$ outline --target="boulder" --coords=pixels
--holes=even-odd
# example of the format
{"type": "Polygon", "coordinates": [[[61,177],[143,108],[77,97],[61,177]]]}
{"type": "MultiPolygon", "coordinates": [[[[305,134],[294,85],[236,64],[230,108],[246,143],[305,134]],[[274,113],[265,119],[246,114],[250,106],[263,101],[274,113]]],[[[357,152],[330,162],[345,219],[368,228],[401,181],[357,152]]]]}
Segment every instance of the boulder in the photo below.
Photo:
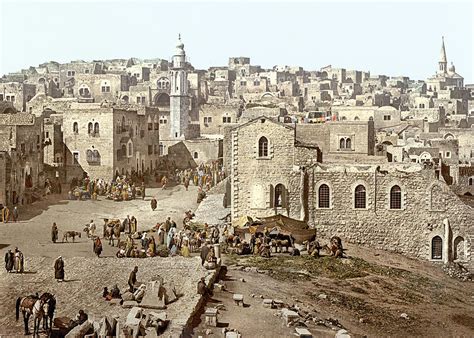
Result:
{"type": "Polygon", "coordinates": [[[141,319],[142,319],[143,309],[142,309],[138,307],[133,307],[128,314],[126,320],[125,325],[130,326],[137,325],[139,324],[141,319]]]}
{"type": "Polygon", "coordinates": [[[93,329],[93,327],[92,322],[91,322],[87,320],[82,324],[75,327],[64,337],[69,338],[83,338],[87,333],[88,335],[89,331],[93,329]]]}
{"type": "Polygon", "coordinates": [[[341,329],[336,333],[335,338],[349,338],[351,337],[348,332],[347,330],[341,329]]]}

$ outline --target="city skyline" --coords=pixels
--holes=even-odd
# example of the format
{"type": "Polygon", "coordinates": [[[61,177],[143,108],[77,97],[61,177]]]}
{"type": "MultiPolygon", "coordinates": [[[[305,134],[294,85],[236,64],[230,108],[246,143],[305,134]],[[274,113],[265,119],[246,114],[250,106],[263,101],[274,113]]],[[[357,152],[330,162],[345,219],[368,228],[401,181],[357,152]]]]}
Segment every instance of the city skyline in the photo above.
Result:
{"type": "Polygon", "coordinates": [[[305,70],[316,70],[328,65],[344,68],[370,71],[372,75],[407,76],[415,80],[426,79],[436,72],[441,44],[441,36],[445,36],[448,62],[455,64],[457,72],[464,76],[467,84],[473,81],[472,53],[472,3],[456,2],[446,7],[446,3],[438,2],[401,3],[305,2],[296,4],[260,2],[253,4],[251,10],[239,3],[229,2],[222,4],[207,2],[198,3],[142,1],[132,3],[120,1],[74,3],[19,1],[6,1],[1,4],[2,32],[0,74],[15,72],[49,61],[66,62],[77,60],[126,59],[132,57],[170,59],[178,34],[181,33],[189,59],[195,68],[204,69],[214,66],[225,66],[230,56],[249,56],[252,63],[269,69],[276,65],[302,66],[305,70]],[[388,12],[392,18],[400,17],[403,22],[415,22],[414,26],[398,25],[395,18],[391,26],[387,20],[388,12]],[[431,16],[421,15],[428,5],[431,16]],[[24,14],[20,17],[7,14],[19,11],[24,14]],[[141,19],[129,16],[138,10],[141,19]],[[36,16],[32,13],[47,13],[47,21],[43,15],[36,16]],[[244,17],[236,22],[228,19],[244,17]],[[15,34],[9,34],[13,26],[15,34]],[[88,16],[87,24],[82,20],[88,16]],[[321,29],[314,29],[316,23],[321,29]],[[334,21],[334,12],[338,19],[334,21]]]}

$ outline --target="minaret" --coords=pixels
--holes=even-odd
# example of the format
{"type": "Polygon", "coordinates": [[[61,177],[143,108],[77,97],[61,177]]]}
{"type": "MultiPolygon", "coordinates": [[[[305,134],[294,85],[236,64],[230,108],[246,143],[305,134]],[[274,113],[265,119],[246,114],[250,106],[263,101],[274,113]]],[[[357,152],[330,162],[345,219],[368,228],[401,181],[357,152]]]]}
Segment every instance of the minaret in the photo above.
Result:
{"type": "Polygon", "coordinates": [[[184,45],[181,41],[180,35],[177,43],[175,53],[172,58],[172,63],[170,75],[171,78],[170,83],[171,87],[170,96],[170,135],[171,139],[185,139],[185,135],[188,125],[189,114],[188,109],[189,105],[187,73],[185,69],[186,55],[184,49],[184,45]]]}
{"type": "Polygon", "coordinates": [[[445,47],[444,40],[444,35],[442,38],[442,45],[440,54],[439,69],[439,73],[443,73],[441,74],[447,73],[447,60],[445,47]]]}

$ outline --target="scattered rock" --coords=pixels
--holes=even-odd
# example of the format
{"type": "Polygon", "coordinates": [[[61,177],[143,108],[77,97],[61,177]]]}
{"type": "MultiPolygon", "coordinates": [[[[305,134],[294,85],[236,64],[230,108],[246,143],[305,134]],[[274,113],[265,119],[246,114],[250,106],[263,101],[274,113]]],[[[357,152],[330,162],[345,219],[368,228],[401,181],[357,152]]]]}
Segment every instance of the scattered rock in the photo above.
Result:
{"type": "Polygon", "coordinates": [[[400,316],[400,317],[405,319],[409,319],[409,317],[406,313],[402,313],[400,316]]]}
{"type": "Polygon", "coordinates": [[[327,299],[327,295],[323,293],[322,293],[318,295],[318,298],[321,299],[327,299]]]}
{"type": "Polygon", "coordinates": [[[264,298],[263,295],[259,295],[259,298],[262,299],[264,298]]]}
{"type": "Polygon", "coordinates": [[[210,329],[206,329],[205,334],[207,335],[211,335],[212,334],[212,330],[210,329]]]}
{"type": "Polygon", "coordinates": [[[349,338],[351,337],[348,332],[348,331],[344,329],[341,329],[336,333],[335,338],[349,338]]]}
{"type": "Polygon", "coordinates": [[[367,321],[363,318],[360,318],[359,321],[359,323],[364,323],[367,321]]]}
{"type": "Polygon", "coordinates": [[[251,294],[250,297],[253,298],[255,297],[255,294],[251,294]]]}
{"type": "Polygon", "coordinates": [[[241,283],[242,282],[245,282],[245,279],[244,278],[240,278],[241,283]]]}

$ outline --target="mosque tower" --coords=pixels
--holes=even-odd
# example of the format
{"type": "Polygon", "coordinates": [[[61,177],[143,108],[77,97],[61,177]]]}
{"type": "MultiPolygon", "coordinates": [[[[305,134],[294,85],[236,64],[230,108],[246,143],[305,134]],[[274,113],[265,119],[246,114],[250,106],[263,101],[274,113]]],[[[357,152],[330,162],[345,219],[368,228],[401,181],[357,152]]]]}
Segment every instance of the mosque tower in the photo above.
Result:
{"type": "Polygon", "coordinates": [[[440,54],[439,69],[439,73],[443,74],[447,73],[447,60],[445,46],[444,41],[444,37],[442,37],[442,45],[440,54]]]}
{"type": "Polygon", "coordinates": [[[186,55],[184,49],[184,45],[181,41],[181,36],[179,35],[178,44],[177,42],[175,53],[172,58],[172,64],[170,74],[170,84],[171,88],[170,95],[170,139],[183,140],[188,129],[189,111],[188,82],[186,69],[185,71],[186,55]]]}

